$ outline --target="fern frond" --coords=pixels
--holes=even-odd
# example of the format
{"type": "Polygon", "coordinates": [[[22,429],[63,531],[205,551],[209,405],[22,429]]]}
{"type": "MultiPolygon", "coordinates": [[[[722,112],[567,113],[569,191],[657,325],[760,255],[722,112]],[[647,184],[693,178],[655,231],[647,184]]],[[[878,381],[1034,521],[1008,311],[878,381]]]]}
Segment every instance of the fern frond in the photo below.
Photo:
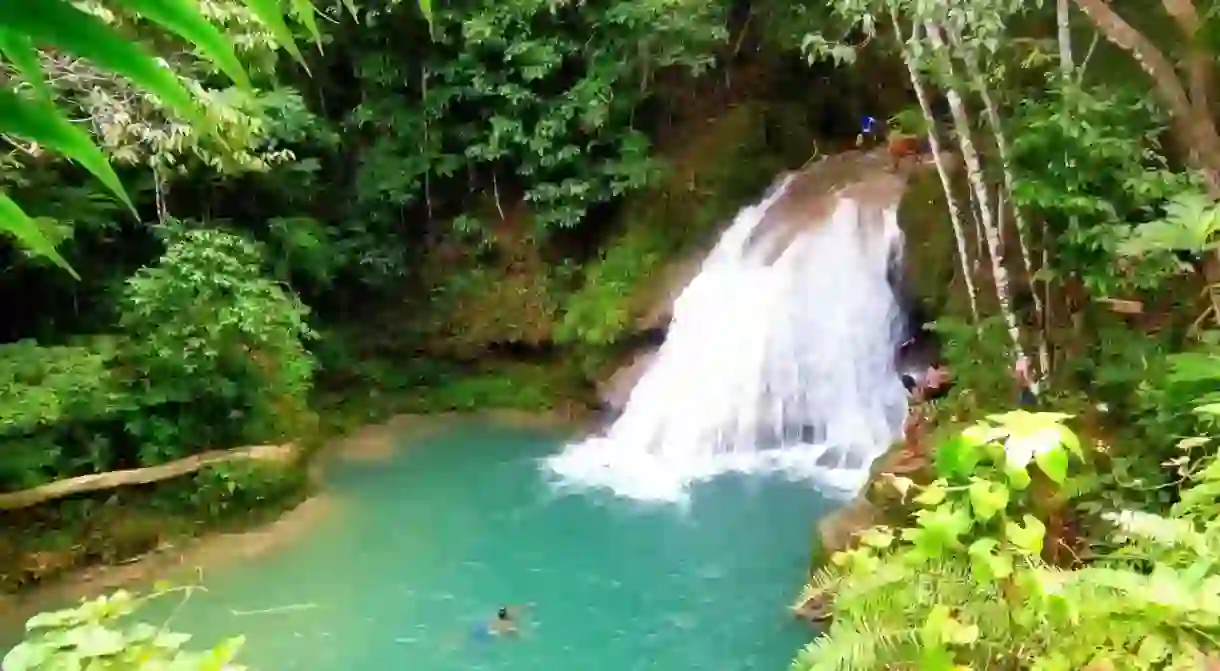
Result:
{"type": "Polygon", "coordinates": [[[829,631],[808,645],[799,653],[791,666],[791,671],[843,671],[878,668],[890,662],[904,659],[904,653],[909,653],[918,646],[918,630],[913,628],[891,629],[871,629],[861,621],[850,624],[833,624],[829,631]]]}

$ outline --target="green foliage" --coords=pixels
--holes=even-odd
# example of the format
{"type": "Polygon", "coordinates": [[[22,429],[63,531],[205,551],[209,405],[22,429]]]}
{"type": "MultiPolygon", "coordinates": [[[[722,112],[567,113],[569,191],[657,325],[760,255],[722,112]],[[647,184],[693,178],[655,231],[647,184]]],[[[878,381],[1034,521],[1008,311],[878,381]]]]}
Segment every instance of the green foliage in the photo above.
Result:
{"type": "MultiPolygon", "coordinates": [[[[96,6],[77,7],[63,0],[51,0],[26,7],[8,6],[0,26],[0,52],[29,90],[23,94],[6,93],[0,103],[0,131],[58,151],[89,169],[123,201],[130,203],[114,172],[82,131],[69,124],[57,109],[46,80],[56,81],[54,69],[39,60],[34,45],[46,46],[51,59],[58,57],[74,64],[83,58],[104,73],[120,75],[151,95],[197,128],[206,128],[212,123],[188,90],[169,69],[161,67],[140,45],[124,38],[101,17],[114,15],[96,6]]],[[[131,0],[119,6],[192,43],[200,55],[210,60],[240,85],[249,86],[248,79],[230,44],[192,0],[157,3],[148,3],[131,0]]],[[[39,225],[28,217],[7,196],[0,194],[0,225],[31,250],[69,268],[39,225]]],[[[280,8],[273,3],[251,2],[250,9],[260,20],[282,26],[280,8]]],[[[296,0],[297,15],[312,21],[312,5],[305,0],[296,0]]],[[[291,37],[283,30],[280,37],[291,37]]]]}
{"type": "Polygon", "coordinates": [[[207,650],[193,651],[185,648],[192,636],[174,632],[165,627],[132,620],[137,610],[151,600],[169,594],[171,590],[163,589],[147,597],[136,597],[125,591],[84,601],[78,607],[39,614],[26,622],[26,639],[6,655],[0,665],[3,671],[49,671],[61,669],[179,669],[183,671],[204,671],[218,669],[241,671],[244,667],[234,661],[244,642],[242,637],[228,639],[207,650]]]}
{"type": "Polygon", "coordinates": [[[1171,172],[1158,144],[1165,127],[1163,116],[1140,94],[1071,88],[1056,89],[1048,98],[1029,98],[1019,105],[1012,123],[1012,156],[1019,180],[1013,195],[1017,204],[1038,213],[1054,238],[1055,253],[1043,275],[1077,276],[1089,290],[1103,296],[1159,287],[1176,266],[1166,255],[1150,255],[1135,262],[1119,263],[1131,223],[1155,218],[1163,202],[1191,186],[1188,177],[1171,172]]]}
{"type": "Polygon", "coordinates": [[[929,324],[940,340],[941,353],[947,368],[953,372],[954,385],[946,401],[948,411],[952,415],[970,418],[975,417],[982,411],[1011,404],[1016,394],[1012,373],[1012,344],[1003,317],[995,315],[974,324],[952,317],[942,317],[929,324]]]}
{"type": "Polygon", "coordinates": [[[1065,415],[1017,412],[991,417],[991,422],[973,427],[940,448],[937,457],[938,480],[921,489],[902,477],[891,479],[903,492],[918,488],[914,526],[896,530],[880,526],[859,535],[860,547],[834,556],[833,565],[816,576],[806,594],[832,601],[833,625],[793,661],[793,670],[870,669],[896,665],[928,669],[1105,669],[1196,668],[1216,659],[1220,614],[1214,598],[1218,524],[1215,515],[1216,492],[1220,492],[1220,467],[1213,465],[1199,473],[1170,518],[1130,511],[1109,515],[1120,550],[1072,571],[1048,566],[1041,561],[1048,522],[1034,513],[1047,492],[1037,486],[1037,477],[1062,485],[1081,449],[1075,435],[1060,424],[1065,415]]]}
{"type": "Polygon", "coordinates": [[[783,159],[767,147],[765,133],[766,109],[744,105],[711,122],[681,156],[674,157],[668,179],[627,201],[622,219],[626,222],[625,230],[606,244],[599,257],[584,265],[580,288],[570,296],[555,334],[557,342],[587,344],[600,348],[617,342],[661,303],[687,269],[681,266],[698,260],[689,256],[712,241],[711,237],[742,205],[753,200],[778,171],[784,168],[783,159]]]}
{"type": "Polygon", "coordinates": [[[168,249],[157,264],[143,269],[128,281],[120,324],[131,338],[132,363],[142,371],[142,381],[148,393],[217,403],[238,413],[254,441],[283,436],[282,415],[304,409],[315,363],[303,344],[313,334],[304,321],[309,311],[296,296],[263,274],[263,252],[256,244],[235,235],[214,230],[186,230],[168,249]]]}
{"type": "Polygon", "coordinates": [[[578,225],[589,208],[646,185],[655,171],[647,137],[636,128],[636,111],[649,95],[658,73],[677,67],[699,73],[711,64],[711,50],[725,38],[721,5],[680,0],[613,0],[573,3],[544,0],[517,0],[510,2],[473,2],[437,10],[427,51],[416,61],[402,59],[398,36],[408,28],[400,10],[369,7],[363,11],[362,57],[358,68],[365,96],[350,118],[351,126],[371,134],[371,144],[361,152],[358,199],[364,206],[397,218],[385,205],[400,207],[427,200],[431,208],[442,206],[443,183],[470,185],[449,207],[456,215],[468,210],[479,196],[514,200],[518,193],[530,204],[538,230],[578,225]]]}

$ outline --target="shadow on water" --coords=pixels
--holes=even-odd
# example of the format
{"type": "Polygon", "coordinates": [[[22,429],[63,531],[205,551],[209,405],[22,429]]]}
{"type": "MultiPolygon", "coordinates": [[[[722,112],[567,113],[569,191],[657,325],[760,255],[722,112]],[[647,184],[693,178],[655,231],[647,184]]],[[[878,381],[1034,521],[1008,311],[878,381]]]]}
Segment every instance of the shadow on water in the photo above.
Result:
{"type": "Polygon", "coordinates": [[[477,669],[518,670],[581,669],[738,670],[783,668],[810,634],[790,619],[785,608],[802,579],[808,559],[813,523],[831,504],[806,484],[770,479],[728,476],[697,487],[687,508],[642,505],[601,492],[559,493],[548,487],[537,460],[559,449],[559,438],[541,432],[470,423],[458,425],[394,453],[384,462],[341,465],[330,477],[330,487],[341,502],[341,512],[321,522],[309,536],[278,552],[219,569],[206,577],[207,592],[195,596],[172,622],[176,630],[197,633],[201,643],[239,632],[249,638],[244,658],[253,668],[287,670],[477,669]],[[519,640],[490,640],[471,633],[502,604],[526,604],[519,640]]]}

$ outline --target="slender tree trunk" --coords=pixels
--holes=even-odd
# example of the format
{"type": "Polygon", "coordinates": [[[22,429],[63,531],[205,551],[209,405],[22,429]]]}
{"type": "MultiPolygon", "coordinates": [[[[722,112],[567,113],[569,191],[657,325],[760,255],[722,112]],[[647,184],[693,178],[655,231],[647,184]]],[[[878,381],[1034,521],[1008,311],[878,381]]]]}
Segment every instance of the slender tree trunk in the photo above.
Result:
{"type": "MultiPolygon", "coordinates": [[[[998,198],[997,212],[1001,212],[1006,199],[1011,207],[1016,230],[1023,270],[1032,295],[1035,310],[1039,323],[1045,324],[1044,304],[1033,282],[1034,269],[1029,242],[1029,229],[1024,214],[1014,199],[1016,182],[1007,141],[998,110],[980,66],[977,52],[966,53],[961,36],[950,33],[954,46],[963,56],[968,76],[973,82],[980,96],[988,123],[992,130],[1001,163],[1003,178],[1003,191],[1007,197],[998,198]]],[[[1050,371],[1049,352],[1043,332],[1039,330],[1036,337],[1039,369],[1044,380],[1050,371]]]]}
{"type": "MultiPolygon", "coordinates": [[[[1008,274],[1003,261],[1001,233],[997,227],[991,205],[991,197],[985,184],[980,160],[971,135],[971,126],[966,107],[956,87],[951,84],[944,89],[953,116],[960,148],[965,162],[968,176],[979,203],[979,213],[988,245],[996,294],[1014,346],[1014,352],[1017,358],[1024,357],[1024,349],[1021,341],[1020,330],[1012,305],[1008,274]]],[[[939,27],[929,21],[924,24],[934,50],[945,55],[946,45],[939,27]]],[[[948,72],[952,76],[952,63],[949,57],[942,56],[948,72]]]]}
{"type": "Polygon", "coordinates": [[[1057,13],[1058,43],[1060,59],[1060,69],[1065,83],[1070,81],[1075,67],[1073,57],[1070,24],[1070,0],[1057,0],[1057,13]]]}
{"type": "MultiPolygon", "coordinates": [[[[929,100],[913,56],[904,43],[900,47],[910,80],[928,127],[928,140],[934,163],[942,186],[958,252],[960,270],[967,290],[972,319],[977,324],[979,320],[977,301],[977,294],[972,267],[962,225],[962,216],[954,195],[949,172],[945,165],[935,120],[929,100]]],[[[890,12],[896,37],[903,42],[903,33],[896,13],[890,12]]],[[[915,30],[918,35],[918,23],[915,30]]]]}

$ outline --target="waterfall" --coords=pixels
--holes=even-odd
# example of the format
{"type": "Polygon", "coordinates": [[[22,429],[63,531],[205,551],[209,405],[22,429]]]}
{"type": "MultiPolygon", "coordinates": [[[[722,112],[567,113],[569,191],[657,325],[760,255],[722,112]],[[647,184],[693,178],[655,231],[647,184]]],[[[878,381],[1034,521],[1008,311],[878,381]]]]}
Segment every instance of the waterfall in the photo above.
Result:
{"type": "Polygon", "coordinates": [[[623,412],[604,433],[570,445],[544,464],[560,485],[606,487],[623,496],[654,501],[683,501],[691,483],[729,472],[775,472],[812,481],[833,492],[852,493],[865,484],[871,463],[899,436],[907,409],[906,396],[895,371],[894,350],[904,336],[905,324],[890,279],[901,248],[896,199],[878,204],[863,195],[822,194],[823,208],[782,207],[778,204],[795,188],[789,175],[759,203],[741,211],[704,261],[698,274],[677,298],[666,338],[648,370],[633,388],[623,412]]]}

